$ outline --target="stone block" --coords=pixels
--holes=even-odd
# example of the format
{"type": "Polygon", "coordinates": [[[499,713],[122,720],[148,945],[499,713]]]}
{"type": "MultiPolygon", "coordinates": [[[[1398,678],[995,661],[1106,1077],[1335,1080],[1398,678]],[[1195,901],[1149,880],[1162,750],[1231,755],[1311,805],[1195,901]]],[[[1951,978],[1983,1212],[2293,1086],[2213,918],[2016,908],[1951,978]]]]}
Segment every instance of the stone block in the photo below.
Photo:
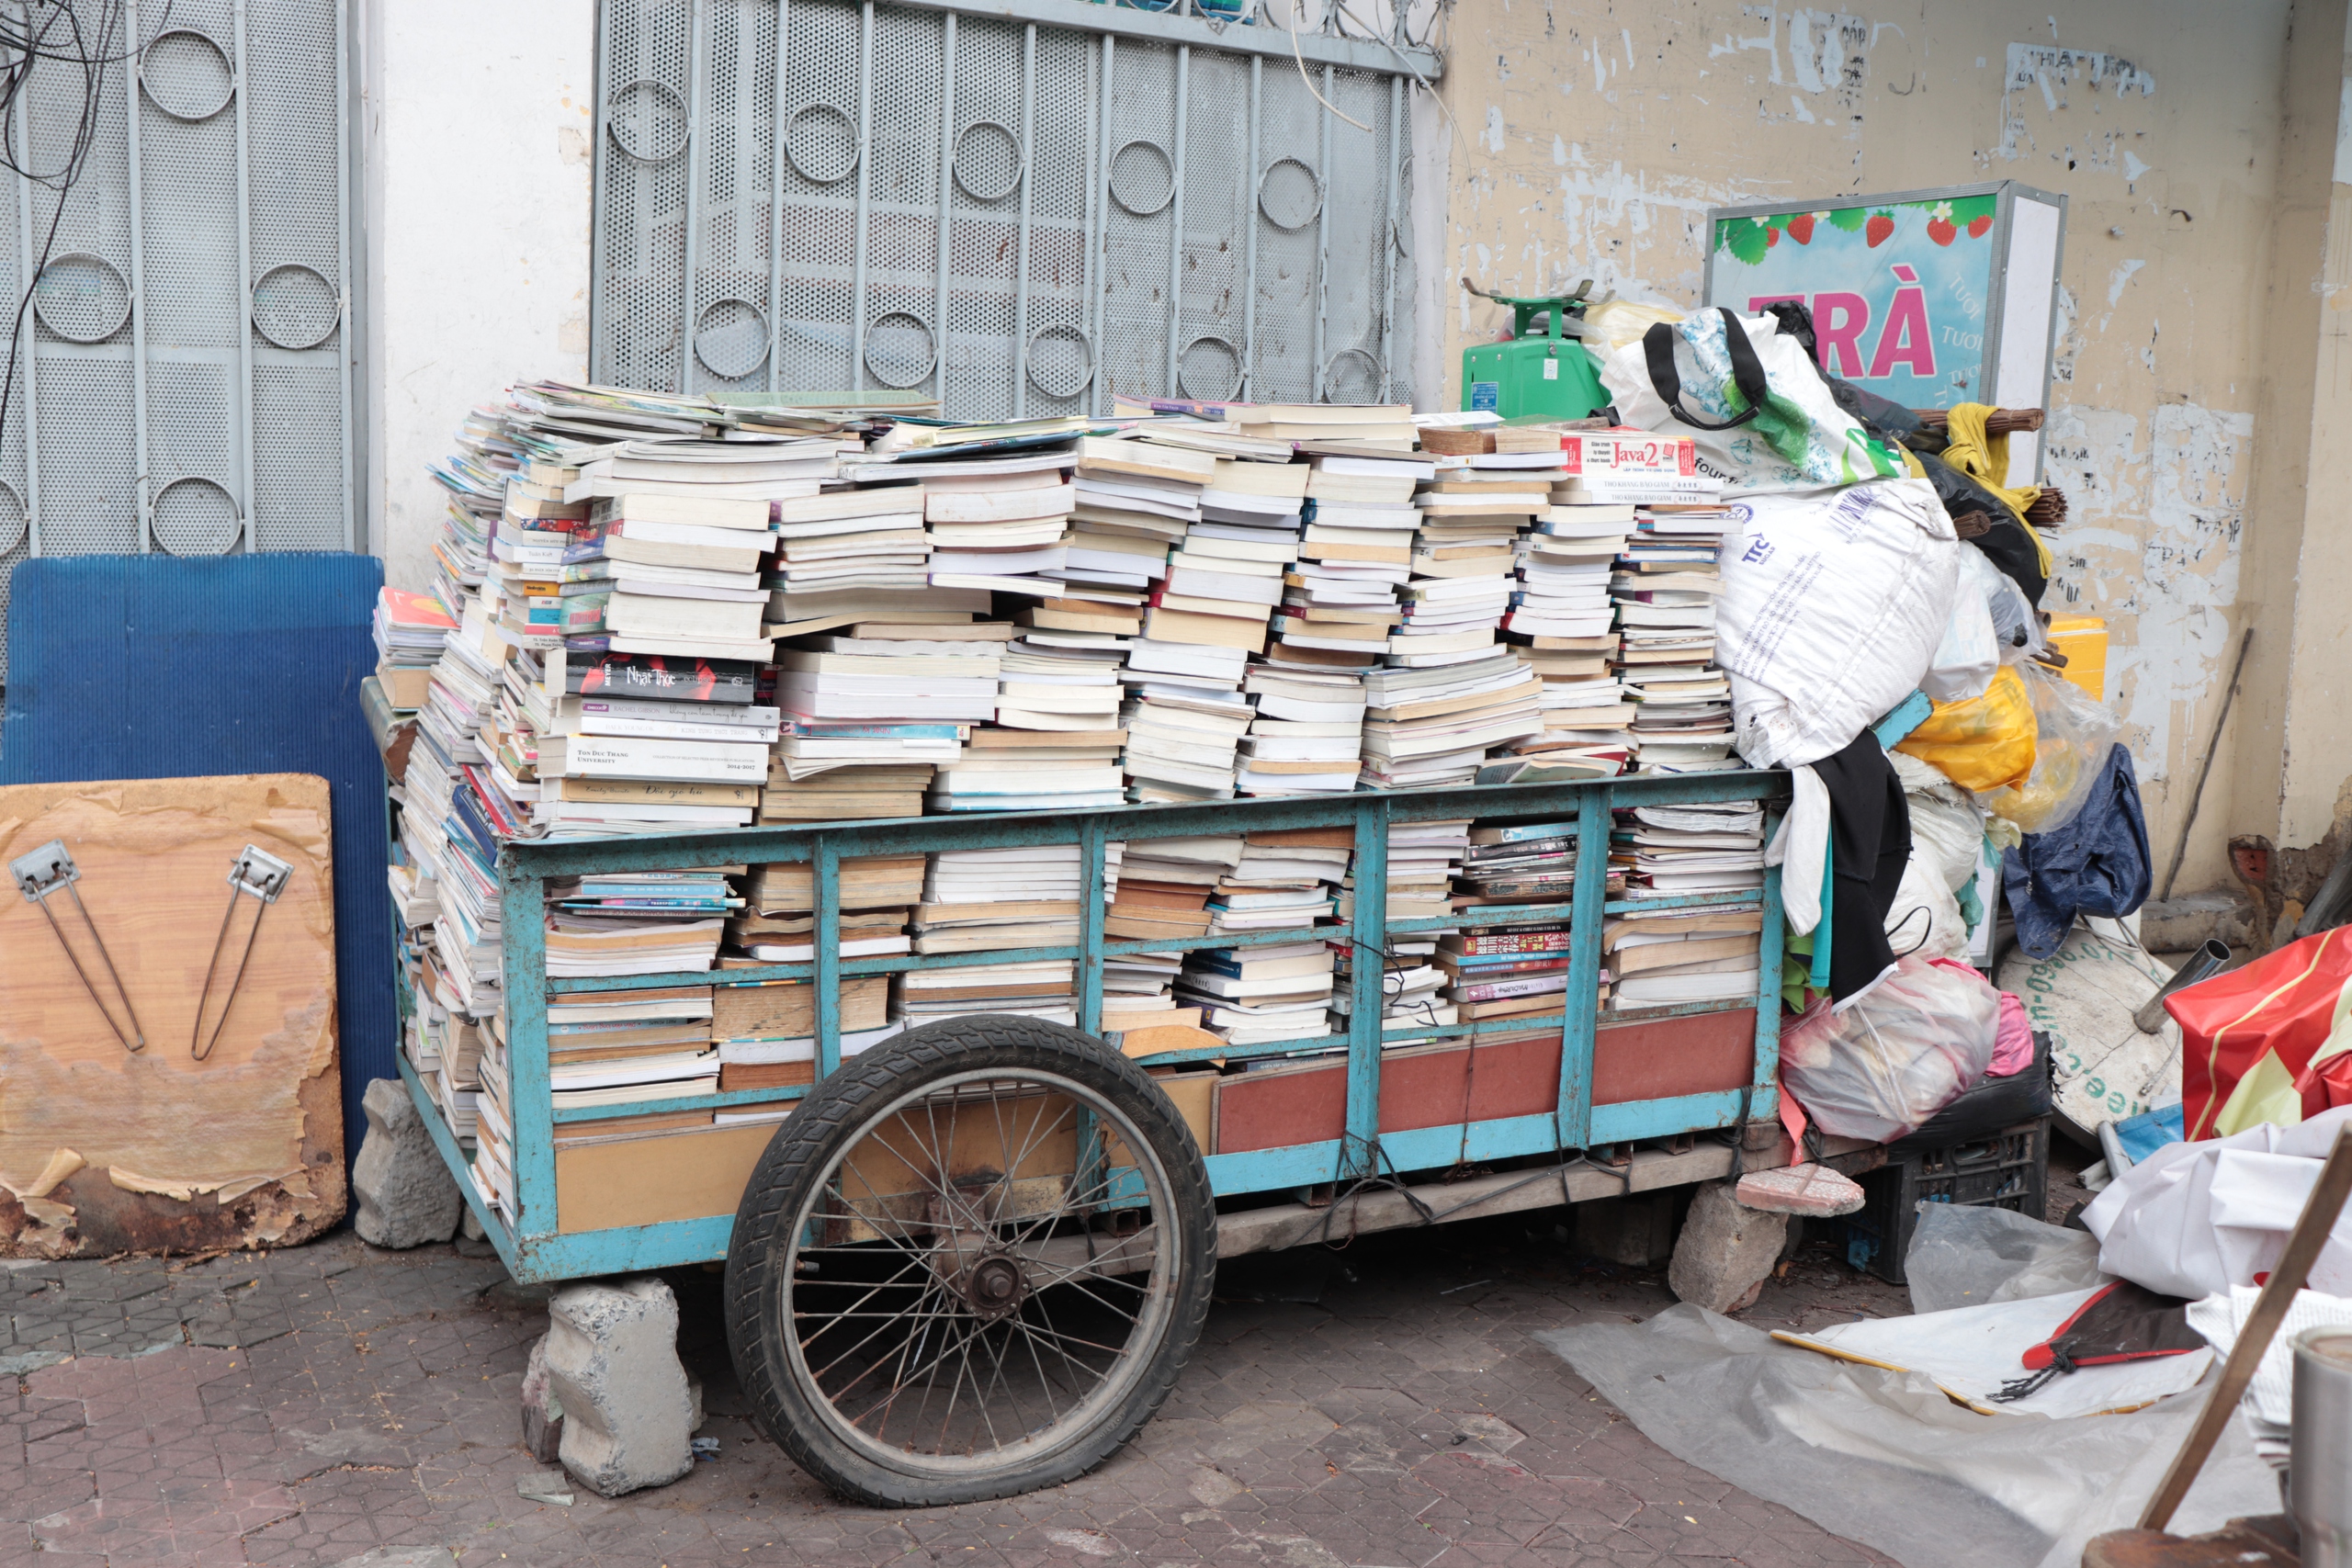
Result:
{"type": "Polygon", "coordinates": [[[559,1290],[549,1300],[550,1330],[546,1341],[548,1396],[561,1407],[563,1421],[558,1456],[564,1468],[587,1487],[606,1498],[678,1480],[692,1469],[693,1393],[676,1350],[678,1306],[667,1284],[653,1276],[640,1276],[615,1281],[577,1284],[559,1290]]]}
{"type": "Polygon", "coordinates": [[[1627,1196],[1600,1198],[1573,1206],[1575,1251],[1624,1267],[1647,1268],[1666,1263],[1674,1248],[1676,1192],[1671,1189],[1627,1196]]]}
{"type": "Polygon", "coordinates": [[[548,1337],[543,1336],[534,1345],[528,1359],[521,1391],[524,1445],[534,1460],[548,1465],[558,1461],[563,1427],[563,1412],[560,1402],[550,1391],[548,1359],[548,1337]]]}
{"type": "Polygon", "coordinates": [[[342,1560],[329,1568],[458,1568],[456,1557],[446,1548],[379,1548],[365,1553],[342,1560]]]}
{"type": "Polygon", "coordinates": [[[1867,1198],[1860,1185],[1844,1175],[1822,1166],[1808,1163],[1747,1174],[1739,1179],[1735,1193],[1738,1202],[1748,1209],[1784,1214],[1827,1217],[1860,1212],[1867,1198]]]}
{"type": "Polygon", "coordinates": [[[458,1228],[464,1201],[403,1082],[393,1077],[371,1082],[362,1100],[368,1125],[352,1171],[352,1190],[357,1203],[354,1227],[365,1241],[396,1250],[449,1241],[458,1228]]]}
{"type": "Polygon", "coordinates": [[[1675,1245],[1667,1280],[1679,1299],[1717,1313],[1735,1313],[1753,1303],[1778,1260],[1785,1238],[1788,1215],[1746,1208],[1736,1199],[1731,1182],[1714,1182],[1700,1187],[1675,1245]]]}

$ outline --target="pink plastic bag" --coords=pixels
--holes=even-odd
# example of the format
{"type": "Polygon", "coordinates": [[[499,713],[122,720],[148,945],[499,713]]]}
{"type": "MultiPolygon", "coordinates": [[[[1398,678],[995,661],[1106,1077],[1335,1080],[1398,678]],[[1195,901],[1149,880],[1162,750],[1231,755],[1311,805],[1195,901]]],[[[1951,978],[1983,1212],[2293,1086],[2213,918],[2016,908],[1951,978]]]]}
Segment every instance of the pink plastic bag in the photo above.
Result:
{"type": "Polygon", "coordinates": [[[1997,990],[1965,964],[1913,955],[1899,960],[1895,972],[1836,1012],[1825,999],[1782,1027],[1781,1060],[1781,1083],[1827,1133],[1878,1142],[1893,1141],[1913,1132],[1984,1075],[1993,1058],[2002,1011],[1997,990]]]}
{"type": "Polygon", "coordinates": [[[1990,1072],[1990,1076],[2006,1077],[2021,1071],[2033,1064],[2035,1050],[2030,1019],[2019,998],[2004,991],[1999,995],[2000,1019],[1990,1072]]]}

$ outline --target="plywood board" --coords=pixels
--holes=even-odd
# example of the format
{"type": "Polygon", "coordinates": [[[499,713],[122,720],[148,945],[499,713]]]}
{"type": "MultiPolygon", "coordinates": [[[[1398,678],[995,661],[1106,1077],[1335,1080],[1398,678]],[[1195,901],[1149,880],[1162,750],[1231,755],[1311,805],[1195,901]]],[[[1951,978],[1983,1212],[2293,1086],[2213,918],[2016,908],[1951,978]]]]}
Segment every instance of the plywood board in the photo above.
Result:
{"type": "MultiPolygon", "coordinates": [[[[342,1218],[346,1201],[340,1103],[329,785],[313,774],[265,775],[0,786],[0,863],[62,838],[82,874],[77,887],[146,1036],[143,1049],[127,1052],[85,990],[42,910],[6,884],[0,892],[0,1251],[57,1257],[286,1245],[309,1239],[342,1218]],[[219,1040],[204,1061],[191,1055],[198,999],[229,900],[228,869],[248,843],[292,863],[288,888],[266,912],[219,1040]]],[[[67,939],[110,1008],[120,1006],[72,899],[61,893],[50,901],[67,939]]],[[[211,992],[205,1027],[218,1018],[255,901],[243,897],[211,992]]]]}
{"type": "Polygon", "coordinates": [[[566,1234],[735,1213],[754,1168],[775,1132],[774,1124],[753,1123],[558,1145],[556,1154],[559,1230],[566,1234]]]}

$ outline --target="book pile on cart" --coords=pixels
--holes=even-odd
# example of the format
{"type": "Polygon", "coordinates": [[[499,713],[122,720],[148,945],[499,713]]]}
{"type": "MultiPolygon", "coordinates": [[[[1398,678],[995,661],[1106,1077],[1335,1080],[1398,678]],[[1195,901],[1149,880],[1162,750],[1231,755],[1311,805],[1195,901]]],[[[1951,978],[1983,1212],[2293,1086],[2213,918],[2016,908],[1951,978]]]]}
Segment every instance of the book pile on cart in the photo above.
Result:
{"type": "MultiPolygon", "coordinates": [[[[502,845],[795,823],[1350,794],[1733,768],[1725,678],[1712,663],[1713,570],[1724,518],[1704,480],[1637,473],[1593,480],[1584,429],[1419,430],[1401,407],[1120,405],[1113,415],[970,426],[916,412],[770,408],[539,381],[469,413],[436,474],[449,499],[428,593],[387,596],[379,641],[414,699],[417,738],[396,791],[411,1060],[501,1207],[512,1212],[514,1130],[498,868],[502,845]]],[[[1351,915],[1361,891],[1346,827],[1113,843],[1101,883],[1110,941],[1170,942],[1105,963],[1102,1032],[1183,1026],[1232,1046],[1234,1071],[1342,1049],[1359,962],[1380,967],[1384,1039],[1400,1047],[1521,1020],[1556,1033],[1564,1007],[1739,997],[1756,990],[1756,918],[1626,915],[1611,925],[1641,976],[1566,997],[1577,823],[1395,825],[1380,882],[1389,920],[1420,922],[1370,953],[1315,934],[1351,915]]],[[[707,974],[707,984],[555,994],[548,1010],[548,1075],[559,1143],[780,1119],[816,1074],[814,1009],[807,982],[729,982],[729,971],[812,958],[818,903],[806,863],[613,873],[554,883],[535,919],[549,981],[707,974]]],[[[1073,847],[854,859],[843,863],[838,953],[844,960],[1036,949],[1077,942],[1084,874],[1073,847]]],[[[842,986],[841,1050],[852,1055],[927,1019],[990,1011],[1080,1021],[1075,961],[1026,957],[851,977],[842,986]]],[[[1604,846],[1609,897],[1761,888],[1760,813],[1697,807],[1620,816],[1604,846]]]]}

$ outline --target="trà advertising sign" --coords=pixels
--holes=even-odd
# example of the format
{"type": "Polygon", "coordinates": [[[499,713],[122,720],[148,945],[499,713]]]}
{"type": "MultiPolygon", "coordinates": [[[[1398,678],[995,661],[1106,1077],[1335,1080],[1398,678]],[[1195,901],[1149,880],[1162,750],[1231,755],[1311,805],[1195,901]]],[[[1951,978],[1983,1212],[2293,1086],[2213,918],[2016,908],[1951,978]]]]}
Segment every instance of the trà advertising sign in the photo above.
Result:
{"type": "Polygon", "coordinates": [[[1986,384],[1987,307],[1996,288],[2000,240],[1996,189],[1789,210],[1746,209],[1714,215],[1709,271],[1708,301],[1750,315],[1781,299],[1807,304],[1815,324],[1818,357],[1826,370],[1906,407],[1944,409],[1963,401],[1991,400],[1986,384]]]}

